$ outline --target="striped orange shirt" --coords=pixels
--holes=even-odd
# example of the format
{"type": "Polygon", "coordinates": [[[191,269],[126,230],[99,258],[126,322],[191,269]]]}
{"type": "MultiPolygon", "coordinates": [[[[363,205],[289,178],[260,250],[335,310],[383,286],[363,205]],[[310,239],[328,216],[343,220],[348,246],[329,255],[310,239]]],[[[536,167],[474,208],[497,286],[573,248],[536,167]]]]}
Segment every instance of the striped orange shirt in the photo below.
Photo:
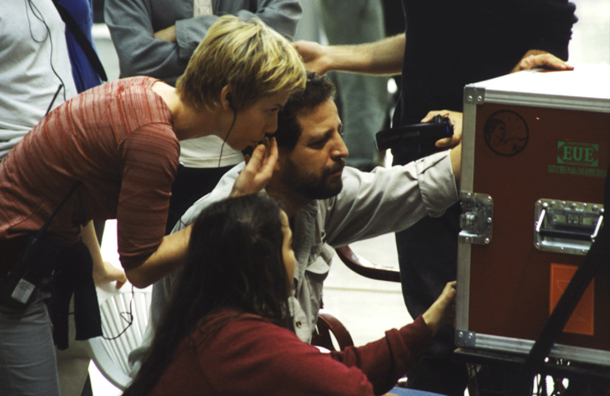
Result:
{"type": "Polygon", "coordinates": [[[81,228],[91,220],[117,219],[118,249],[123,267],[131,268],[143,263],[157,248],[162,241],[168,211],[171,186],[177,172],[179,152],[179,143],[173,130],[171,113],[165,102],[150,88],[158,80],[146,77],[137,77],[110,82],[84,92],[55,109],[30,131],[0,164],[0,239],[8,239],[38,231],[77,181],[82,182],[52,222],[49,230],[55,241],[66,246],[76,243],[80,237],[81,228]]]}

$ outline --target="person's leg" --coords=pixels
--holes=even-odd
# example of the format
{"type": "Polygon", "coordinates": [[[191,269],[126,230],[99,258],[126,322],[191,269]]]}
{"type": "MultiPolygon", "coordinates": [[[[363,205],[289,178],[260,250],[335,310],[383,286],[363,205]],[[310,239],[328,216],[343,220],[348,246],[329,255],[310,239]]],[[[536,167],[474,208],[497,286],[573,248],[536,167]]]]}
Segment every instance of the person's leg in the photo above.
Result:
{"type": "Polygon", "coordinates": [[[40,298],[36,298],[34,302],[22,313],[0,305],[0,387],[4,396],[59,396],[59,386],[58,382],[55,349],[53,343],[50,320],[46,307],[40,298]]]}
{"type": "MultiPolygon", "coordinates": [[[[387,118],[389,97],[387,86],[387,77],[378,77],[345,73],[334,73],[332,77],[338,88],[338,103],[340,107],[339,112],[343,122],[344,140],[350,154],[346,159],[348,165],[364,170],[370,170],[379,163],[379,155],[375,142],[375,134],[382,129],[387,118]]],[[[319,3],[324,28],[329,44],[336,45],[357,44],[377,41],[385,37],[384,18],[381,0],[324,0],[319,3]]]]}
{"type": "MultiPolygon", "coordinates": [[[[68,319],[68,331],[69,347],[65,350],[60,350],[56,348],[56,352],[58,368],[58,373],[61,396],[80,396],[84,391],[88,391],[85,387],[89,375],[88,371],[90,363],[90,358],[85,347],[86,341],[75,341],[76,332],[74,320],[74,315],[70,315],[68,319]]],[[[73,297],[70,303],[70,312],[74,311],[73,297]]]]}

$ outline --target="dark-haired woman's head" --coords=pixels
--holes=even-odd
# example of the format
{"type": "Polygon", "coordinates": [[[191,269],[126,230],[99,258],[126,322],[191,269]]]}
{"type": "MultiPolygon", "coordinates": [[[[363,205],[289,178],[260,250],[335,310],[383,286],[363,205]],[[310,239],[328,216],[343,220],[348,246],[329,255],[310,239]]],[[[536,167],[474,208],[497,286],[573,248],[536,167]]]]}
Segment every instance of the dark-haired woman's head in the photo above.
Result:
{"type": "Polygon", "coordinates": [[[182,340],[191,335],[201,321],[218,312],[231,309],[235,314],[207,331],[204,340],[215,335],[227,321],[244,314],[256,315],[284,327],[290,327],[287,300],[291,291],[295,260],[291,245],[291,233],[287,216],[273,200],[260,195],[250,195],[221,201],[213,204],[201,212],[194,224],[191,232],[187,259],[178,283],[172,290],[172,297],[158,325],[152,345],[133,383],[125,392],[124,396],[148,395],[168,365],[182,340]]]}
{"type": "Polygon", "coordinates": [[[286,315],[286,301],[290,292],[283,251],[285,232],[290,232],[286,216],[271,199],[258,195],[249,195],[215,203],[202,212],[193,225],[187,259],[180,282],[179,289],[189,290],[189,297],[198,303],[192,305],[192,317],[197,318],[221,308],[229,307],[262,316],[276,322],[283,322],[286,315]]]}

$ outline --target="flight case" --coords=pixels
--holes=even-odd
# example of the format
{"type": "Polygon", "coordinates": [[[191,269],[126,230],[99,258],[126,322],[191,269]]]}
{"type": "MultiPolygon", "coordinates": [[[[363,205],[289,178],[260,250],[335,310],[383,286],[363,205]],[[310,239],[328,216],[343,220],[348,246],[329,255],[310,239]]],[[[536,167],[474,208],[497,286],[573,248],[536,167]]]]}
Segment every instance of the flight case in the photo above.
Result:
{"type": "MultiPolygon", "coordinates": [[[[528,70],[469,85],[464,90],[463,148],[461,186],[462,213],[458,249],[458,286],[456,332],[456,345],[462,350],[479,350],[526,355],[540,334],[555,304],[586,254],[604,218],[603,196],[605,179],[610,159],[610,67],[605,65],[583,65],[569,71],[528,70]]],[[[577,306],[549,356],[579,362],[610,367],[610,265],[603,265],[577,306]]]]}

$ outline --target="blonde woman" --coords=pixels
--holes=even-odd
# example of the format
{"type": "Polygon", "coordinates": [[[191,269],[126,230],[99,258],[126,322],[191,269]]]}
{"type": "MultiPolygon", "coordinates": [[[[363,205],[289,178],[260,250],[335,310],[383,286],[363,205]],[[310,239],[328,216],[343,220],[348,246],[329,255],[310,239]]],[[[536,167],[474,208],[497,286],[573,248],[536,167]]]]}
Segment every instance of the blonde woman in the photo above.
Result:
{"type": "MultiPolygon", "coordinates": [[[[306,76],[300,57],[284,38],[255,19],[244,22],[228,15],[219,19],[199,46],[175,88],[153,78],[135,77],[111,82],[82,93],[50,113],[8,155],[0,166],[0,292],[10,286],[10,275],[18,274],[22,264],[16,262],[20,253],[66,197],[66,201],[54,217],[45,235],[51,247],[42,254],[40,282],[28,298],[22,298],[25,309],[12,308],[11,293],[5,294],[4,305],[0,304],[0,381],[5,395],[36,394],[59,395],[51,329],[46,308],[42,300],[46,296],[43,284],[53,271],[58,295],[70,295],[73,288],[84,298],[80,302],[75,294],[77,339],[99,335],[99,319],[91,271],[106,272],[90,220],[117,219],[118,247],[121,263],[130,282],[137,287],[145,287],[182,265],[191,230],[163,237],[171,187],[178,165],[179,141],[214,134],[236,151],[255,145],[251,160],[234,187],[234,196],[260,191],[270,177],[277,158],[277,148],[273,139],[266,145],[259,145],[265,134],[275,132],[278,112],[293,91],[304,88],[306,76]],[[81,314],[92,315],[92,320],[83,320],[81,314]]],[[[53,312],[55,341],[60,344],[66,340],[61,332],[68,313],[66,306],[55,298],[53,312]]]]}

